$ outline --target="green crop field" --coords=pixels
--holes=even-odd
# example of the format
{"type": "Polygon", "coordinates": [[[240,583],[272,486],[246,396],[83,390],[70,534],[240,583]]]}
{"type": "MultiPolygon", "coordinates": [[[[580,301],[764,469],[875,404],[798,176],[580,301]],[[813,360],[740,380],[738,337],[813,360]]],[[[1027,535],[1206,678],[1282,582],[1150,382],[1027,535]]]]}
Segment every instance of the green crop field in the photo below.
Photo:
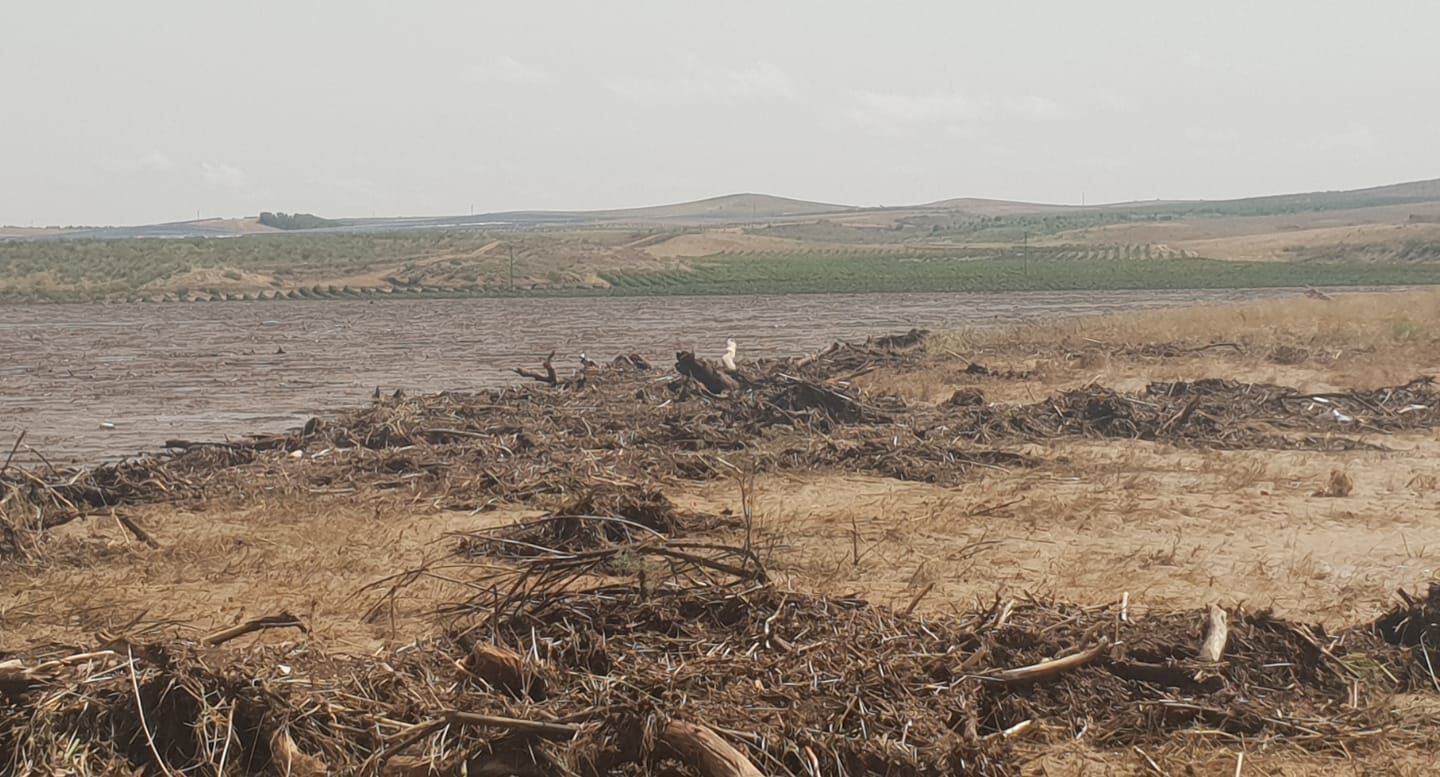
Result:
{"type": "Polygon", "coordinates": [[[375,295],[456,296],[706,295],[771,293],[1261,288],[1266,287],[1423,285],[1440,284],[1440,269],[1430,245],[1418,247],[1408,261],[1349,261],[1344,253],[1300,262],[1220,261],[1196,258],[1162,245],[1131,244],[986,247],[974,246],[829,245],[783,253],[741,252],[683,259],[657,259],[627,244],[635,234],[579,235],[534,232],[490,235],[477,232],[420,232],[399,234],[287,234],[218,239],[167,239],[0,241],[0,302],[43,302],[101,300],[159,301],[356,298],[375,295]],[[494,249],[501,244],[514,247],[516,282],[512,285],[511,249],[494,249]]]}

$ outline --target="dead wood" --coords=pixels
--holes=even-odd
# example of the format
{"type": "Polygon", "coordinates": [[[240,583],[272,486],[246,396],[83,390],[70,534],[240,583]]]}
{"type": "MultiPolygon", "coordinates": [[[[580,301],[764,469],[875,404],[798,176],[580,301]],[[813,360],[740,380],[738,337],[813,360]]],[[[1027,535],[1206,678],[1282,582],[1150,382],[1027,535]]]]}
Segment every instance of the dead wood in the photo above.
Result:
{"type": "Polygon", "coordinates": [[[660,737],[661,743],[675,754],[678,759],[696,769],[702,777],[764,777],[751,761],[712,730],[700,725],[671,720],[664,727],[660,737]]]}
{"type": "Polygon", "coordinates": [[[842,347],[841,343],[835,342],[826,348],[796,360],[793,365],[797,368],[804,368],[816,362],[824,359],[840,351],[842,347]]]}
{"type": "Polygon", "coordinates": [[[453,724],[460,724],[492,728],[521,733],[552,739],[569,739],[581,732],[581,727],[576,725],[521,719],[503,716],[489,715],[463,711],[448,711],[443,714],[444,721],[453,724]]]}
{"type": "Polygon", "coordinates": [[[1216,342],[1184,349],[1188,352],[1193,353],[1220,348],[1229,348],[1239,353],[1243,353],[1244,349],[1239,343],[1229,342],[1216,342]]]}
{"type": "Polygon", "coordinates": [[[519,367],[512,368],[516,374],[552,386],[558,385],[558,378],[553,366],[553,359],[556,352],[552,350],[542,362],[543,373],[519,367]]]}
{"type": "Polygon", "coordinates": [[[616,356],[611,363],[612,367],[624,369],[631,369],[645,371],[652,369],[651,363],[644,357],[637,353],[630,353],[616,356]]]}
{"type": "Polygon", "coordinates": [[[1086,665],[1094,661],[1104,654],[1110,645],[1108,639],[1103,638],[1091,648],[1064,657],[1043,661],[1033,665],[1004,670],[989,677],[1008,684],[1019,684],[1033,682],[1049,678],[1086,665]]]}
{"type": "Polygon", "coordinates": [[[1207,618],[1208,622],[1207,629],[1198,653],[1198,660],[1208,663],[1217,663],[1222,659],[1227,643],[1229,635],[1228,626],[1228,617],[1226,611],[1216,605],[1210,605],[1207,618]]]}
{"type": "Polygon", "coordinates": [[[545,680],[538,671],[532,671],[527,667],[524,657],[513,651],[493,644],[476,641],[470,649],[469,670],[495,688],[516,698],[528,698],[543,702],[546,696],[545,680]]]}
{"type": "Polygon", "coordinates": [[[131,518],[127,514],[112,511],[112,513],[119,523],[137,539],[153,549],[159,549],[160,545],[150,534],[131,518]]]}
{"type": "Polygon", "coordinates": [[[676,352],[676,369],[680,374],[697,381],[712,394],[718,395],[740,387],[735,379],[702,357],[698,357],[688,351],[676,352]]]}
{"type": "Polygon", "coordinates": [[[259,617],[233,627],[227,628],[202,638],[202,644],[216,646],[248,634],[264,630],[279,628],[298,628],[304,631],[309,631],[302,621],[295,616],[287,613],[282,613],[274,615],[259,617]]]}

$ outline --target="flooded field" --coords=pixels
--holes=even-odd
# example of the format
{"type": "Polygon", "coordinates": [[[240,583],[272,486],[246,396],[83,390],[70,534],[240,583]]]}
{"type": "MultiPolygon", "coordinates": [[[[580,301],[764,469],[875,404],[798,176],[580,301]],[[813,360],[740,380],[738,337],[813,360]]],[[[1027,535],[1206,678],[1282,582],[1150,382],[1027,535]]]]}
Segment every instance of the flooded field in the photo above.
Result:
{"type": "Polygon", "coordinates": [[[580,352],[604,362],[623,350],[663,359],[681,348],[718,356],[727,337],[737,338],[743,357],[800,353],[831,343],[914,326],[936,329],[1005,325],[1028,319],[1295,295],[1296,289],[1249,291],[1105,292],[986,294],[816,295],[769,297],[460,300],[353,302],[263,302],[205,305],[61,305],[0,307],[0,445],[7,454],[17,435],[27,433],[16,460],[35,464],[39,454],[55,463],[109,459],[154,450],[169,438],[211,439],[287,428],[313,415],[368,401],[376,387],[413,393],[494,386],[518,380],[508,368],[533,365],[552,349],[562,373],[577,365],[580,352]]]}

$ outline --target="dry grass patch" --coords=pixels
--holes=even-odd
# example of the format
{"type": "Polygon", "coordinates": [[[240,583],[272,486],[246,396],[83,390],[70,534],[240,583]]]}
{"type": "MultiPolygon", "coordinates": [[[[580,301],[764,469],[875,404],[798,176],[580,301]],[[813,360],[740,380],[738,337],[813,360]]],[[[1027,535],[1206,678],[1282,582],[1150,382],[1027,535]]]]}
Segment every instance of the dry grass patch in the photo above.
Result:
{"type": "Polygon", "coordinates": [[[1429,289],[1401,292],[1341,295],[1328,300],[1303,297],[1238,305],[1209,306],[1042,321],[1002,330],[968,330],[933,334],[928,344],[931,354],[972,353],[985,349],[1022,345],[1043,345],[1074,349],[1103,344],[1114,346],[1193,342],[1201,345],[1231,340],[1254,348],[1288,346],[1303,343],[1339,349],[1364,349],[1436,343],[1440,338],[1440,290],[1429,289]]]}

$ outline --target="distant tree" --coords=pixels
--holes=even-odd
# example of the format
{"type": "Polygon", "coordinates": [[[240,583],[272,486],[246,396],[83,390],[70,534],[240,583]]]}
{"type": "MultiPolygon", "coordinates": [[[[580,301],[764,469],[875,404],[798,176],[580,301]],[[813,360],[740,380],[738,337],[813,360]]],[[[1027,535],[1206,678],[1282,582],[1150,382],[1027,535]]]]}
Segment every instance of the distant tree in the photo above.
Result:
{"type": "Polygon", "coordinates": [[[274,228],[285,230],[299,230],[344,225],[343,221],[327,219],[306,213],[288,214],[284,212],[266,212],[259,213],[259,223],[274,228]]]}

